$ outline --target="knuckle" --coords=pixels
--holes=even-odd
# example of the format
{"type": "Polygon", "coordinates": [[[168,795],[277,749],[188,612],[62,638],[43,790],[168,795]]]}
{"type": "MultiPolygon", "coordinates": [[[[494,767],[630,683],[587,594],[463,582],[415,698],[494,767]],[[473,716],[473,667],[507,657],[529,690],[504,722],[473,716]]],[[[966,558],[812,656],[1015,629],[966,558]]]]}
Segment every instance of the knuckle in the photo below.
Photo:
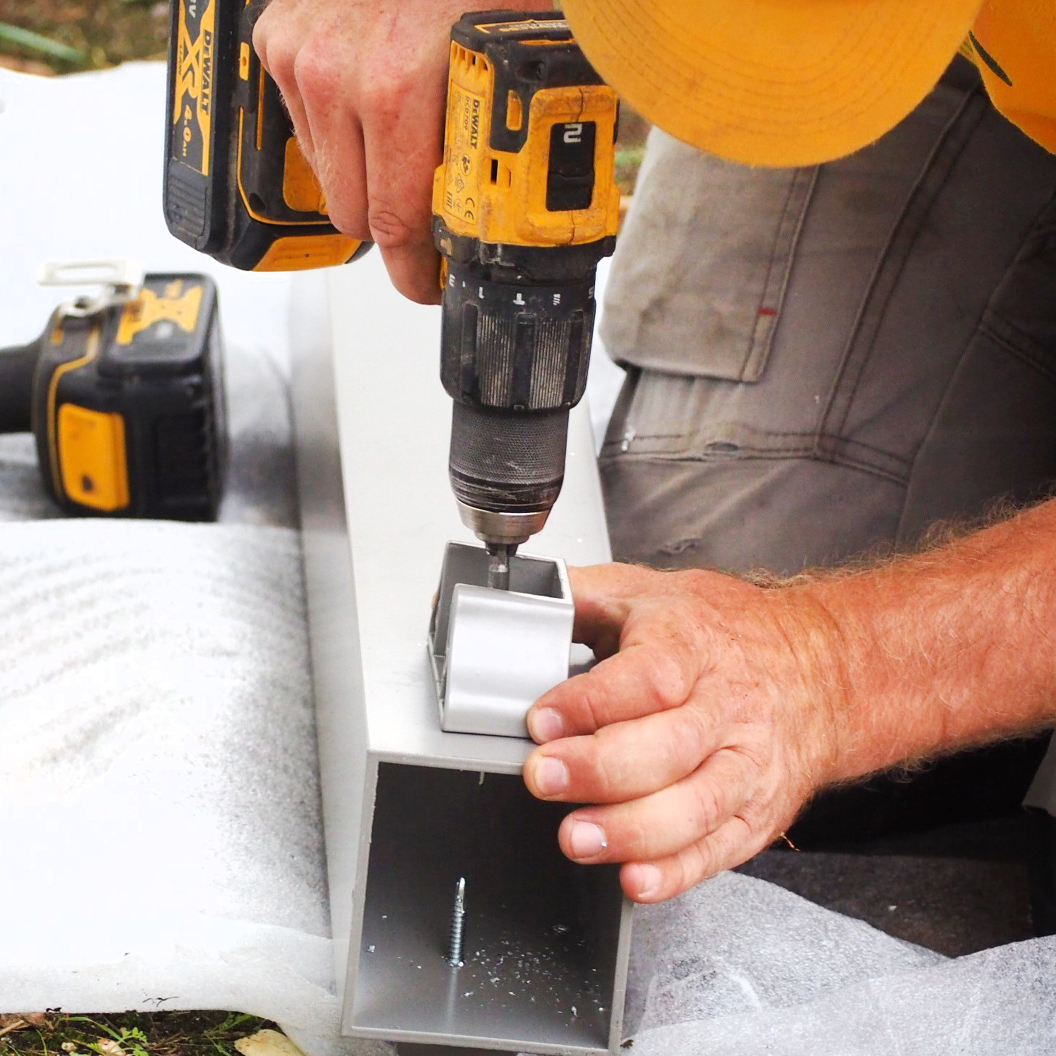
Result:
{"type": "Polygon", "coordinates": [[[693,687],[691,679],[687,675],[684,651],[677,639],[671,639],[668,648],[659,649],[655,648],[642,650],[643,675],[645,683],[649,688],[656,703],[664,710],[679,706],[687,700],[693,687]]]}
{"type": "Polygon", "coordinates": [[[616,792],[627,787],[626,774],[626,766],[621,765],[624,761],[621,753],[607,750],[609,741],[606,735],[611,728],[604,728],[593,735],[587,743],[588,749],[577,763],[581,784],[589,786],[583,790],[594,799],[607,801],[611,800],[616,792]]]}
{"type": "Polygon", "coordinates": [[[318,169],[320,183],[326,193],[327,210],[331,221],[337,229],[343,233],[362,240],[369,240],[371,234],[363,219],[363,211],[352,197],[333,181],[329,165],[324,162],[318,169]]]}
{"type": "Polygon", "coordinates": [[[330,37],[314,35],[304,41],[292,60],[292,72],[302,96],[313,106],[328,107],[337,96],[341,84],[342,65],[340,56],[330,37]]]}
{"type": "Polygon", "coordinates": [[[593,671],[584,676],[576,702],[576,716],[579,727],[585,732],[595,732],[606,726],[608,707],[608,692],[598,676],[593,671]]]}
{"type": "Polygon", "coordinates": [[[262,12],[253,28],[251,39],[252,45],[267,70],[268,62],[266,54],[274,41],[273,26],[277,17],[277,8],[273,3],[262,12]]]}
{"type": "Polygon", "coordinates": [[[411,71],[388,60],[387,55],[381,54],[372,61],[368,59],[360,74],[359,95],[363,112],[369,114],[371,121],[395,124],[408,102],[419,89],[411,71]]]}
{"type": "Polygon", "coordinates": [[[597,667],[580,677],[581,681],[576,685],[577,692],[571,702],[571,712],[579,733],[596,733],[606,727],[611,718],[612,693],[601,669],[597,667]]]}
{"type": "Polygon", "coordinates": [[[614,840],[618,845],[619,857],[625,860],[648,860],[657,854],[657,825],[649,824],[646,818],[635,816],[626,819],[618,835],[618,841],[614,840]]]}
{"type": "Polygon", "coordinates": [[[286,38],[281,36],[261,35],[259,22],[254,37],[254,43],[263,67],[284,92],[289,91],[296,82],[296,70],[297,48],[286,38]]]}
{"type": "Polygon", "coordinates": [[[621,806],[607,808],[603,826],[608,842],[607,852],[609,860],[623,862],[648,861],[656,856],[655,842],[656,824],[649,824],[648,817],[643,817],[640,811],[621,806]]]}
{"type": "Polygon", "coordinates": [[[706,838],[695,842],[677,857],[675,873],[677,877],[677,888],[679,892],[687,890],[703,880],[714,875],[721,870],[714,849],[706,838]]]}
{"type": "Polygon", "coordinates": [[[723,793],[715,784],[699,776],[691,784],[691,797],[687,814],[689,824],[695,837],[706,836],[716,831],[724,821],[725,806],[723,793]]]}
{"type": "Polygon", "coordinates": [[[681,721],[678,733],[678,746],[683,758],[693,760],[698,767],[725,744],[717,736],[721,724],[712,708],[699,707],[690,705],[680,710],[678,714],[681,721]]]}
{"type": "Polygon", "coordinates": [[[368,206],[367,221],[371,236],[381,249],[399,249],[420,241],[420,232],[414,227],[398,212],[387,205],[374,202],[368,206]]]}

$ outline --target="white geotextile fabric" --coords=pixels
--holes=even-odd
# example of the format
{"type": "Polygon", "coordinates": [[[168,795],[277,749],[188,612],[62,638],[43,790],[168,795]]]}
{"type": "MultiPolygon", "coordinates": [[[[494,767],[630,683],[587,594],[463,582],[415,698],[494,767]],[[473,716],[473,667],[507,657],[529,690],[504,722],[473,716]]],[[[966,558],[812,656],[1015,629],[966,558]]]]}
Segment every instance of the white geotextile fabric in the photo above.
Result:
{"type": "MultiPolygon", "coordinates": [[[[164,89],[163,68],[148,64],[48,82],[0,72],[0,345],[28,341],[40,330],[56,296],[35,290],[32,273],[43,259],[137,254],[152,269],[210,270],[218,277],[228,349],[233,475],[221,525],[208,526],[57,519],[37,489],[33,451],[23,438],[0,438],[0,584],[0,1011],[232,1008],[276,1019],[313,1053],[334,1051],[338,1006],[334,995],[302,588],[284,394],[286,278],[243,275],[218,268],[167,237],[158,215],[161,134],[131,137],[126,130],[158,127],[164,89]]],[[[638,1055],[719,1054],[1047,1053],[1056,1050],[1056,946],[1042,939],[953,960],[910,946],[756,879],[728,873],[667,905],[638,912],[627,1016],[638,1055]]],[[[386,1047],[361,1041],[347,1047],[360,1056],[386,1047]]]]}
{"type": "Polygon", "coordinates": [[[6,1010],[17,1008],[267,1007],[298,1020],[297,1007],[329,1008],[331,975],[313,724],[298,540],[292,529],[243,526],[57,520],[4,524],[0,536],[0,637],[4,644],[4,672],[0,680],[0,823],[9,862],[0,872],[0,994],[6,1010]]]}

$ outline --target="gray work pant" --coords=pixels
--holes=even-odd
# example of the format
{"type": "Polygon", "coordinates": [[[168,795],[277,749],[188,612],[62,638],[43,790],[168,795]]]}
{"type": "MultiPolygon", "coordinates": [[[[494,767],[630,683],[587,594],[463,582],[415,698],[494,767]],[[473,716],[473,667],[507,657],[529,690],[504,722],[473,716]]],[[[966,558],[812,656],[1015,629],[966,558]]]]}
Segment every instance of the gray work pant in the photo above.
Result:
{"type": "Polygon", "coordinates": [[[601,464],[614,551],[618,558],[671,567],[706,566],[738,571],[760,566],[782,574],[833,563],[878,547],[913,545],[934,520],[979,518],[1000,496],[1023,502],[1047,493],[1056,477],[1056,160],[993,110],[972,69],[961,59],[911,117],[875,144],[850,158],[808,170],[755,170],[720,162],[655,131],[607,288],[602,334],[611,355],[630,370],[602,450],[601,464]]]}
{"type": "MultiPolygon", "coordinates": [[[[976,521],[1000,498],[1022,503],[1048,494],[1056,477],[1056,160],[994,111],[969,63],[959,59],[914,113],[877,143],[846,159],[810,169],[752,169],[720,162],[654,131],[607,289],[602,332],[608,350],[629,372],[602,449],[601,470],[616,558],[667,567],[765,568],[783,575],[878,550],[912,547],[936,520],[976,521]]],[[[997,799],[1022,796],[1040,753],[1036,747],[1003,761],[1013,786],[998,788],[997,799]]],[[[972,771],[954,795],[963,806],[987,782],[972,771]]]]}

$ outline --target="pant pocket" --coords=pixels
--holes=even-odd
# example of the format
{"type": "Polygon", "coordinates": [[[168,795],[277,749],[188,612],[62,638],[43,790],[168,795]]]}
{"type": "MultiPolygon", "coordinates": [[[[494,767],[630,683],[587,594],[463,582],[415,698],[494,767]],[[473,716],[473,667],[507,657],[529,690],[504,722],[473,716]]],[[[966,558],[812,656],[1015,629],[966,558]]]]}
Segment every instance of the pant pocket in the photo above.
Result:
{"type": "MultiPolygon", "coordinates": [[[[871,148],[814,172],[764,370],[753,383],[723,366],[724,357],[698,338],[677,349],[685,330],[675,325],[666,351],[639,355],[617,345],[616,356],[639,365],[630,371],[601,454],[613,548],[621,557],[668,565],[709,564],[736,570],[761,565],[780,572],[835,561],[881,545],[911,545],[935,518],[978,515],[997,495],[1026,496],[1048,486],[1056,457],[1056,391],[1051,380],[1056,319],[1051,201],[1056,183],[1056,162],[993,111],[977,87],[941,84],[907,120],[871,148]]],[[[669,308],[658,303],[640,331],[662,333],[669,308]]],[[[701,286],[692,294],[710,303],[713,292],[701,286]]]]}
{"type": "Polygon", "coordinates": [[[619,240],[606,296],[601,335],[612,357],[622,364],[750,382],[761,378],[770,350],[775,321],[780,314],[796,243],[817,169],[752,169],[703,154],[658,130],[652,130],[633,208],[619,240]]]}

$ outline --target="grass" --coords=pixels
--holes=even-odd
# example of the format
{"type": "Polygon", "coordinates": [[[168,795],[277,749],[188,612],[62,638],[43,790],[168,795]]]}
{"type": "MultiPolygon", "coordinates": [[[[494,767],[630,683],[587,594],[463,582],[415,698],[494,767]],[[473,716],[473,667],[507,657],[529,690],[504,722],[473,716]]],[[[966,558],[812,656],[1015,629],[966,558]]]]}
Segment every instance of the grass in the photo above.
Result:
{"type": "Polygon", "coordinates": [[[15,69],[42,74],[56,74],[109,67],[131,59],[162,59],[165,55],[169,17],[167,0],[7,0],[0,0],[0,64],[15,69]]]}
{"type": "Polygon", "coordinates": [[[268,1021],[241,1013],[219,1012],[173,1012],[143,1013],[130,1012],[118,1015],[71,1015],[49,1013],[23,1015],[0,1015],[0,1056],[152,1056],[237,1056],[235,1042],[262,1029],[278,1029],[268,1021]]]}

